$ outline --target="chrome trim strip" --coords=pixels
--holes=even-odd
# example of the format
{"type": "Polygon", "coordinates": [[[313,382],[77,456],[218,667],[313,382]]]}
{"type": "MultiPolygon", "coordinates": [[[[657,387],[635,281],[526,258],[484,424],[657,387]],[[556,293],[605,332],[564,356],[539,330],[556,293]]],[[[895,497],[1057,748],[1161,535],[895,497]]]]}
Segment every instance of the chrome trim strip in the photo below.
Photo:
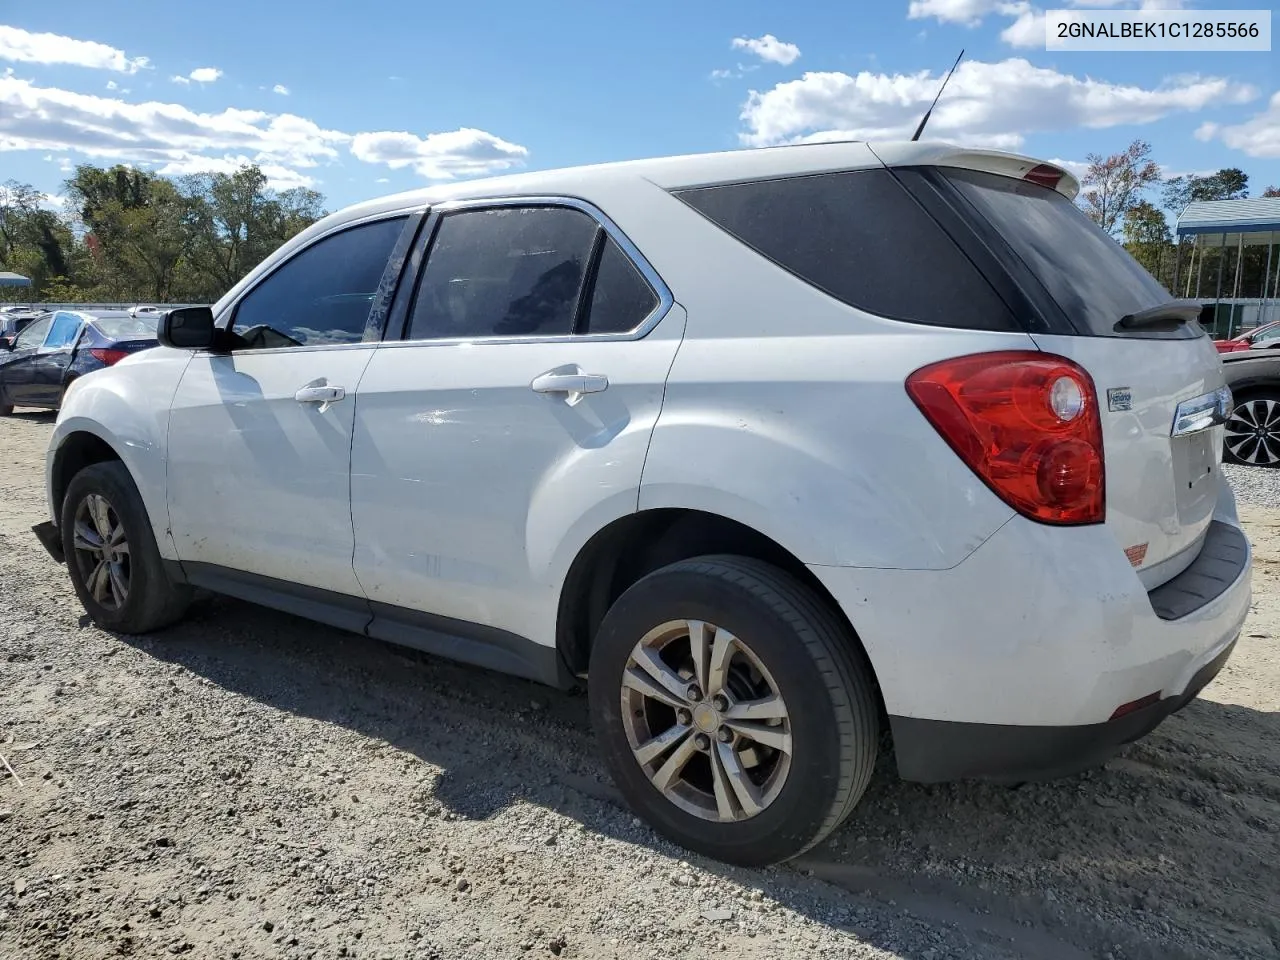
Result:
{"type": "Polygon", "coordinates": [[[1232,400],[1230,388],[1223,386],[1214,391],[1180,402],[1176,408],[1170,434],[1171,437],[1185,436],[1205,430],[1225,423],[1232,408],[1232,400]]]}

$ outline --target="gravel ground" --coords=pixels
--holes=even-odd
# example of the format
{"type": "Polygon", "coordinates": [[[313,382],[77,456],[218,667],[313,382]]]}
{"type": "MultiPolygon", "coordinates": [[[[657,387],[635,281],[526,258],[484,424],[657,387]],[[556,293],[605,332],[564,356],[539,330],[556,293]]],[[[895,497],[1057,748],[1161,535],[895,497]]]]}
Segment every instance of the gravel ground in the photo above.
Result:
{"type": "Polygon", "coordinates": [[[65,578],[28,532],[44,513],[41,468],[52,417],[22,413],[0,423],[0,748],[16,776],[0,771],[0,957],[146,957],[629,958],[1036,958],[1040,960],[1280,956],[1280,655],[1280,516],[1274,473],[1231,471],[1249,506],[1242,509],[1257,552],[1254,609],[1235,657],[1202,697],[1103,769],[1070,779],[1012,789],[974,783],[928,787],[900,783],[885,766],[853,817],[829,842],[795,865],[761,871],[732,869],[684,855],[655,836],[620,806],[592,745],[583,698],[417,655],[235,601],[204,600],[180,626],[146,639],[108,635],[87,623],[65,578]]]}
{"type": "Polygon", "coordinates": [[[1247,506],[1256,506],[1280,511],[1280,469],[1267,469],[1229,464],[1224,464],[1223,469],[1235,489],[1238,503],[1247,506]]]}

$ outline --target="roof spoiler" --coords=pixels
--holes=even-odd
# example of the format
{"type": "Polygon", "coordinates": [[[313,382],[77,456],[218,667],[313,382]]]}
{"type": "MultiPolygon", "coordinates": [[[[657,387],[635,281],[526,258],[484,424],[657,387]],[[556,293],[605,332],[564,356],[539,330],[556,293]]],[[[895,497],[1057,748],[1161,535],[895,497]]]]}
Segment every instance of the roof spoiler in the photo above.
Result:
{"type": "Polygon", "coordinates": [[[886,166],[929,165],[973,170],[1030,181],[1057,191],[1073,201],[1080,192],[1080,183],[1076,177],[1061,165],[1003,151],[964,148],[944,143],[905,143],[901,144],[871,144],[872,149],[886,166]]]}

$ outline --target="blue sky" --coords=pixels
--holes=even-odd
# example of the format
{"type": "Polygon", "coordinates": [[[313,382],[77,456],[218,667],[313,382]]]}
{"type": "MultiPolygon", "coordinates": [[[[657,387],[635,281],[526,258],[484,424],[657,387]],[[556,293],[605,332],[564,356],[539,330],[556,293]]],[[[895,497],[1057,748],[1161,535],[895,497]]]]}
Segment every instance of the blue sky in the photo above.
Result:
{"type": "MultiPolygon", "coordinates": [[[[1150,141],[1159,164],[1172,174],[1238,166],[1249,173],[1254,192],[1280,180],[1280,89],[1275,53],[1047,53],[1032,0],[892,0],[788,5],[755,1],[627,4],[477,0],[465,3],[233,0],[191,5],[134,0],[121,4],[62,0],[0,12],[0,181],[15,177],[55,196],[71,164],[127,162],[171,174],[233,167],[243,158],[261,163],[277,186],[313,185],[333,209],[358,199],[459,176],[846,136],[870,139],[907,138],[960,46],[968,53],[930,127],[931,136],[1079,163],[1090,152],[1116,153],[1138,135],[1150,141]]],[[[1145,0],[1052,0],[1048,6],[1135,7],[1145,0]]],[[[1183,6],[1234,8],[1250,4],[1197,1],[1183,6]]]]}

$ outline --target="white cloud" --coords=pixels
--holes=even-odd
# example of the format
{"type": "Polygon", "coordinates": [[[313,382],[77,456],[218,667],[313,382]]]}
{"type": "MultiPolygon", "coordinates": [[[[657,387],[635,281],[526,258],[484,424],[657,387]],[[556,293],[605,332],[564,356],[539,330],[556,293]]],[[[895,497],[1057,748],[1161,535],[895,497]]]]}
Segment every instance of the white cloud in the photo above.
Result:
{"type": "Polygon", "coordinates": [[[1009,4],[1007,11],[1011,13],[1016,9],[1016,20],[1001,32],[1001,39],[1012,46],[1020,48],[1044,48],[1046,41],[1046,19],[1044,11],[1033,7],[1028,3],[1009,4]]]}
{"type": "Polygon", "coordinates": [[[277,84],[273,86],[272,90],[275,94],[286,96],[290,95],[290,90],[282,84],[277,84]]]}
{"type": "Polygon", "coordinates": [[[464,129],[419,137],[401,132],[350,133],[323,128],[309,119],[292,114],[230,108],[205,114],[179,104],[158,102],[131,103],[124,100],[43,87],[11,75],[0,76],[0,151],[37,150],[59,154],[70,152],[101,161],[157,165],[164,175],[234,169],[246,162],[258,163],[276,187],[313,186],[318,181],[310,171],[339,159],[346,148],[359,159],[397,169],[408,166],[427,178],[446,179],[490,173],[520,165],[528,155],[527,149],[480,130],[464,129]]]}
{"type": "Polygon", "coordinates": [[[252,158],[242,155],[236,156],[226,155],[219,157],[190,154],[169,160],[155,171],[162,176],[178,176],[203,173],[222,173],[231,174],[249,164],[256,163],[266,178],[268,187],[277,190],[282,190],[298,187],[313,188],[318,184],[316,178],[276,163],[262,162],[262,157],[252,158]]]}
{"type": "Polygon", "coordinates": [[[471,128],[463,128],[450,132],[432,133],[423,138],[407,132],[388,131],[356,134],[352,140],[351,153],[364,162],[384,164],[394,170],[409,167],[422,176],[433,179],[451,179],[455,177],[493,173],[521,164],[528,155],[527,148],[511,143],[484,131],[471,128]]]}
{"type": "Polygon", "coordinates": [[[1240,151],[1251,157],[1272,159],[1280,157],[1280,90],[1271,97],[1266,109],[1243,123],[1228,125],[1205,123],[1195,131],[1196,138],[1204,141],[1219,140],[1230,148],[1240,151]]]}
{"type": "Polygon", "coordinates": [[[193,82],[204,84],[216,82],[224,74],[220,69],[212,67],[195,68],[187,76],[175,75],[171,77],[171,81],[183,85],[188,85],[193,82]]]}
{"type": "Polygon", "coordinates": [[[770,33],[758,38],[736,37],[731,43],[731,48],[744,50],[765,61],[783,65],[789,65],[797,60],[802,53],[796,44],[781,41],[770,33]]]}
{"type": "Polygon", "coordinates": [[[117,90],[118,86],[117,82],[113,80],[108,80],[106,84],[106,89],[112,91],[117,90]]]}
{"type": "MultiPolygon", "coordinates": [[[[1175,112],[1198,110],[1210,105],[1244,102],[1258,95],[1253,88],[1221,78],[1183,75],[1152,89],[1081,78],[1012,58],[998,63],[972,61],[961,63],[930,121],[928,137],[1009,149],[1020,147],[1027,133],[1056,129],[1099,128],[1151,122],[1175,112]]],[[[747,126],[740,139],[752,146],[838,139],[907,139],[936,93],[942,77],[926,70],[907,75],[863,72],[853,76],[837,72],[807,72],[801,79],[780,83],[765,92],[751,91],[740,116],[747,126]]]]}
{"type": "Polygon", "coordinates": [[[0,151],[25,149],[70,150],[95,158],[141,162],[162,162],[191,153],[212,152],[245,152],[293,167],[310,167],[338,157],[338,147],[350,140],[346,133],[324,129],[303,117],[229,108],[217,113],[198,113],[182,105],[158,102],[130,103],[122,100],[38,86],[17,77],[0,77],[0,151]]]}
{"type": "Polygon", "coordinates": [[[52,33],[33,33],[16,27],[0,25],[0,60],[44,64],[67,64],[131,74],[148,67],[151,61],[146,57],[129,57],[121,50],[98,42],[79,40],[52,33]]]}
{"type": "Polygon", "coordinates": [[[1006,5],[1007,0],[912,0],[908,9],[908,19],[934,18],[940,21],[975,26],[986,16],[999,10],[1006,5]]]}
{"type": "Polygon", "coordinates": [[[380,184],[384,184],[389,183],[389,178],[383,177],[375,179],[375,183],[380,184]]]}

